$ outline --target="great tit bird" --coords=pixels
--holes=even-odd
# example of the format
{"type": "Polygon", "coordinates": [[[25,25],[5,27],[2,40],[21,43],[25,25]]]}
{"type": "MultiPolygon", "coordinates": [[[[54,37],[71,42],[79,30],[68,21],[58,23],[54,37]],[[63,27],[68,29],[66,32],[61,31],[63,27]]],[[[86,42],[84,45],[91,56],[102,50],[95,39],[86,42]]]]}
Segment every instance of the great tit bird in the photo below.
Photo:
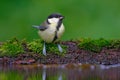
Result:
{"type": "MultiPolygon", "coordinates": [[[[59,42],[59,40],[63,34],[65,30],[64,26],[62,22],[64,18],[64,16],[63,16],[59,13],[54,13],[50,15],[47,17],[47,21],[46,19],[40,26],[33,25],[33,27],[38,29],[39,30],[38,33],[40,37],[44,40],[43,53],[45,56],[46,54],[46,47],[45,43],[51,43],[59,42]]],[[[63,52],[62,48],[59,43],[57,44],[58,46],[58,48],[60,52],[63,52]]]]}

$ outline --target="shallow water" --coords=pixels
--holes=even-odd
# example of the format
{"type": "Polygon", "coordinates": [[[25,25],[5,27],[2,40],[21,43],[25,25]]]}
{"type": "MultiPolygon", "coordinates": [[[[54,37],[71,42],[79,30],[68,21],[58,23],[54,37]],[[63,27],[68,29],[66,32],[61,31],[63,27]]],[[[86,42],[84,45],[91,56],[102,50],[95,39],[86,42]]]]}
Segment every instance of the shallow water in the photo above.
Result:
{"type": "Polygon", "coordinates": [[[0,65],[0,80],[120,80],[120,75],[119,77],[120,71],[120,64],[116,65],[107,66],[103,65],[97,65],[81,64],[73,64],[57,65],[46,65],[38,64],[35,64],[31,65],[8,65],[10,66],[6,65],[0,65]]]}

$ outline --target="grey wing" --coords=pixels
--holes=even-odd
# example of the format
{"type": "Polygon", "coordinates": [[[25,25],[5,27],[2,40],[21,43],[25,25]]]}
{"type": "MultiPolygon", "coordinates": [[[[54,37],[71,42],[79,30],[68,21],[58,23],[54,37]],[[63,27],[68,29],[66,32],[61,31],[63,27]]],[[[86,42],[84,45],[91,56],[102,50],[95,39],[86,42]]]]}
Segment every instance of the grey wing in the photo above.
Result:
{"type": "Polygon", "coordinates": [[[46,30],[48,28],[43,26],[32,25],[33,27],[38,29],[42,31],[46,30]]]}
{"type": "Polygon", "coordinates": [[[42,31],[46,30],[48,28],[48,24],[47,26],[46,22],[45,22],[39,26],[35,25],[33,25],[33,27],[38,29],[42,31]]]}

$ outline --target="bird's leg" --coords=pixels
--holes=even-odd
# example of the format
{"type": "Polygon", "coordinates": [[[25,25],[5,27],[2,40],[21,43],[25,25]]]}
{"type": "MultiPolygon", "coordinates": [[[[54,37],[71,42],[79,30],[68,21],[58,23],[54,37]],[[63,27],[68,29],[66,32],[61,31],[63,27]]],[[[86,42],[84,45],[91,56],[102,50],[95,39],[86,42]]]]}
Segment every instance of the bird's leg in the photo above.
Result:
{"type": "Polygon", "coordinates": [[[46,45],[44,41],[43,52],[43,53],[46,57],[46,45]]]}
{"type": "MultiPolygon", "coordinates": [[[[46,68],[43,67],[42,78],[42,80],[46,80],[47,75],[46,72],[46,68]]],[[[45,67],[46,67],[46,66],[45,65],[45,67]]]]}
{"type": "Polygon", "coordinates": [[[59,51],[62,53],[63,51],[62,46],[61,48],[60,44],[57,44],[58,46],[59,51]]]}
{"type": "Polygon", "coordinates": [[[60,74],[58,78],[58,80],[62,80],[62,74],[60,74]]]}

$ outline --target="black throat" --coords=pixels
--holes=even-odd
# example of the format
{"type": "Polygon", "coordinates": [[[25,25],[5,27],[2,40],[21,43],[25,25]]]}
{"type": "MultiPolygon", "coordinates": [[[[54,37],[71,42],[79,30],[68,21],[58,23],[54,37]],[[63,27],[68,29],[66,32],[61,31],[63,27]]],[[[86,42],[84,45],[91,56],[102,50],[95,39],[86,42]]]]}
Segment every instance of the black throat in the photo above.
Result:
{"type": "Polygon", "coordinates": [[[58,39],[57,32],[58,32],[60,27],[61,27],[62,21],[61,19],[58,23],[57,27],[56,28],[55,35],[52,42],[56,41],[58,39]]]}
{"type": "Polygon", "coordinates": [[[47,24],[51,24],[50,23],[47,18],[47,22],[46,20],[47,24]]]}
{"type": "Polygon", "coordinates": [[[61,19],[58,23],[57,28],[56,26],[57,30],[58,32],[60,27],[61,27],[62,21],[61,19]]]}

